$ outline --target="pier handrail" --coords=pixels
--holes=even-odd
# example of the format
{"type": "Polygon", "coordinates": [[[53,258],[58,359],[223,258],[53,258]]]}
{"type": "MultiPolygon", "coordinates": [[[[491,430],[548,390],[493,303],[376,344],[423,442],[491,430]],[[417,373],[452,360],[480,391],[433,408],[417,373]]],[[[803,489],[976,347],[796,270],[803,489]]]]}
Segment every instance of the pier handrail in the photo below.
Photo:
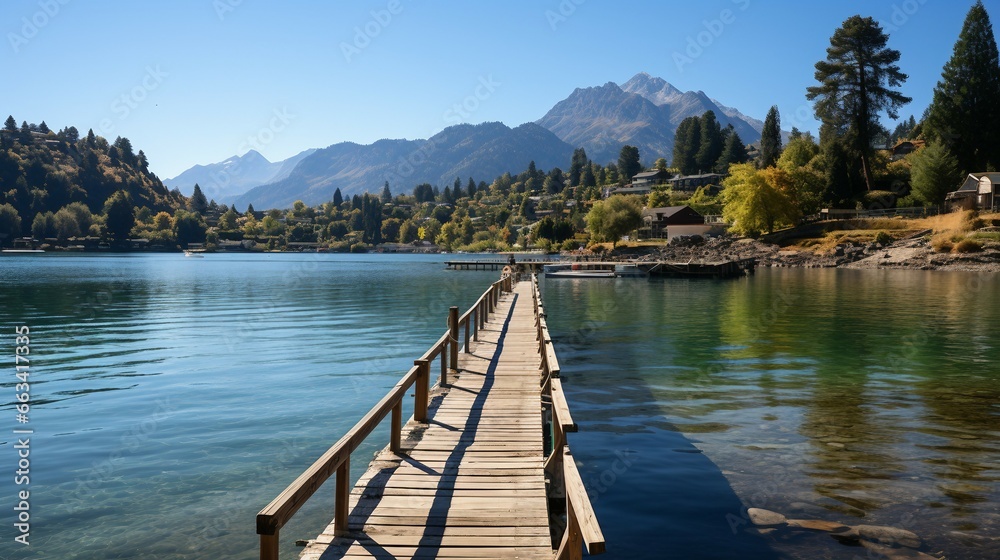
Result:
{"type": "Polygon", "coordinates": [[[260,537],[260,560],[278,560],[280,530],[318,489],[336,473],[334,526],[336,535],[348,534],[348,511],[350,492],[350,455],[375,429],[391,411],[390,450],[397,453],[401,451],[402,403],[408,389],[415,384],[413,420],[417,422],[426,422],[430,390],[430,362],[440,355],[441,369],[440,385],[447,385],[448,364],[456,367],[461,327],[465,327],[464,351],[469,352],[469,336],[476,337],[490,315],[495,312],[501,293],[512,291],[515,277],[506,273],[493,283],[465,313],[459,316],[457,306],[449,309],[448,330],[419,358],[405,375],[353,427],[256,515],[256,531],[260,537]]]}
{"type": "Polygon", "coordinates": [[[543,397],[548,397],[551,403],[552,451],[545,464],[545,471],[555,475],[556,480],[561,478],[565,496],[566,526],[559,546],[553,557],[557,560],[574,560],[581,557],[582,544],[586,543],[588,554],[592,555],[604,553],[607,545],[566,438],[566,433],[575,432],[579,429],[571,417],[569,406],[562,388],[559,365],[548,329],[547,322],[539,290],[537,276],[533,274],[531,279],[533,304],[536,314],[537,337],[542,364],[541,389],[543,397]]]}

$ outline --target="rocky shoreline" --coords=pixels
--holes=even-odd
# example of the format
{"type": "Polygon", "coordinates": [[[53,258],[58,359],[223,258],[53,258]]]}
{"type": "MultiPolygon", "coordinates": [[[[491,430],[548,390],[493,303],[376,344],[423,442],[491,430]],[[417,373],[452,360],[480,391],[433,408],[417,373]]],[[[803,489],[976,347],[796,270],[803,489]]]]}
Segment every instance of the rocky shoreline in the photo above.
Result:
{"type": "Polygon", "coordinates": [[[829,254],[815,253],[809,250],[789,249],[757,240],[721,236],[714,238],[676,238],[666,246],[651,248],[621,248],[613,253],[614,257],[653,261],[657,260],[674,262],[703,261],[707,262],[756,258],[758,267],[843,268],[860,269],[901,269],[1000,272],[1000,247],[987,245],[982,251],[971,253],[941,253],[934,250],[926,236],[910,237],[887,244],[874,243],[837,245],[829,254]]]}

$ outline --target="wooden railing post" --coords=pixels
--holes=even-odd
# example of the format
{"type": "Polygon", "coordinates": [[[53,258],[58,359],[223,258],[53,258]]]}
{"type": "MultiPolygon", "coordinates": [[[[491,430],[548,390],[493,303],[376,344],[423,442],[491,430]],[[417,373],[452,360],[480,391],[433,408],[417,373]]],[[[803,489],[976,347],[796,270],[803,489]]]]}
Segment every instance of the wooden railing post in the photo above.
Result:
{"type": "Polygon", "coordinates": [[[440,364],[440,385],[447,386],[448,382],[449,351],[449,344],[446,339],[439,348],[440,364]]]}
{"type": "Polygon", "coordinates": [[[335,536],[345,536],[349,534],[348,523],[350,488],[350,456],[348,455],[337,469],[335,485],[336,485],[335,506],[335,536]]]}
{"type": "Polygon", "coordinates": [[[419,371],[415,383],[414,421],[418,422],[427,422],[429,387],[430,365],[428,360],[415,360],[414,365],[419,366],[419,371]]]}
{"type": "MultiPolygon", "coordinates": [[[[459,333],[459,309],[456,305],[449,308],[450,348],[450,357],[449,361],[452,371],[457,373],[458,369],[459,333]]],[[[468,330],[466,327],[466,344],[468,341],[468,330]]],[[[466,352],[469,350],[466,346],[466,352]]]]}
{"type": "MultiPolygon", "coordinates": [[[[471,316],[470,315],[470,320],[473,324],[473,329],[472,334],[473,340],[478,341],[479,324],[480,318],[481,302],[475,307],[471,316]]],[[[468,333],[467,335],[467,345],[466,352],[469,353],[468,344],[468,333]]]]}
{"type": "Polygon", "coordinates": [[[260,560],[279,560],[279,552],[278,541],[279,531],[276,530],[274,534],[270,535],[260,535],[260,560]]]}
{"type": "Polygon", "coordinates": [[[390,441],[390,450],[394,453],[399,454],[401,450],[401,438],[402,416],[402,399],[393,406],[391,414],[390,441]]]}

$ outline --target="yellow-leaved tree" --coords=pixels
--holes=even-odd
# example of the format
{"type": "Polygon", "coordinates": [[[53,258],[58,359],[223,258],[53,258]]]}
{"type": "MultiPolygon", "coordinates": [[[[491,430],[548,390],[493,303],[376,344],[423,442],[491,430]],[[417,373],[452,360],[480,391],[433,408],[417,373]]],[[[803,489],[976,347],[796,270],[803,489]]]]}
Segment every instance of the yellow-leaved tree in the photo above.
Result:
{"type": "Polygon", "coordinates": [[[792,226],[798,221],[800,214],[794,195],[794,190],[790,177],[785,171],[774,167],[759,170],[752,164],[738,164],[730,167],[730,175],[723,183],[723,216],[726,221],[732,224],[731,231],[738,234],[756,237],[763,233],[773,232],[777,226],[792,226]]]}

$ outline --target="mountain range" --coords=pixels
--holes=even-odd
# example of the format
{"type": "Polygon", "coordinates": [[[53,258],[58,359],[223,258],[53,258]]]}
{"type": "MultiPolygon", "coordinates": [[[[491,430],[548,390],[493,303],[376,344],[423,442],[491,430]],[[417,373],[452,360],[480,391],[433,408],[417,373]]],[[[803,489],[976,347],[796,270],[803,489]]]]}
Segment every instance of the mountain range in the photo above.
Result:
{"type": "Polygon", "coordinates": [[[178,188],[182,194],[189,196],[193,193],[194,185],[198,184],[207,198],[222,202],[227,202],[257,186],[281,180],[288,176],[300,161],[313,153],[317,149],[308,149],[285,160],[272,162],[254,149],[241,156],[235,155],[221,162],[205,165],[195,165],[174,178],[166,179],[162,182],[169,188],[178,188]]]}
{"type": "Polygon", "coordinates": [[[684,93],[664,80],[642,72],[621,85],[610,82],[602,86],[576,89],[537,121],[511,128],[499,122],[454,125],[425,140],[383,139],[368,145],[346,142],[303,153],[283,162],[271,163],[255,152],[207,166],[197,166],[164,183],[188,193],[198,181],[207,197],[241,207],[252,203],[256,209],[289,207],[297,199],[312,205],[329,201],[338,187],[345,197],[364,192],[379,192],[387,180],[393,193],[409,192],[418,184],[450,185],[456,177],[488,182],[505,172],[520,173],[533,160],[539,169],[568,168],[573,150],[582,146],[590,159],[603,165],[616,160],[625,143],[638,147],[643,163],[650,166],[659,156],[671,160],[675,130],[682,120],[712,110],[723,127],[731,124],[746,144],[758,142],[763,123],[713,99],[701,91],[684,93]]]}

